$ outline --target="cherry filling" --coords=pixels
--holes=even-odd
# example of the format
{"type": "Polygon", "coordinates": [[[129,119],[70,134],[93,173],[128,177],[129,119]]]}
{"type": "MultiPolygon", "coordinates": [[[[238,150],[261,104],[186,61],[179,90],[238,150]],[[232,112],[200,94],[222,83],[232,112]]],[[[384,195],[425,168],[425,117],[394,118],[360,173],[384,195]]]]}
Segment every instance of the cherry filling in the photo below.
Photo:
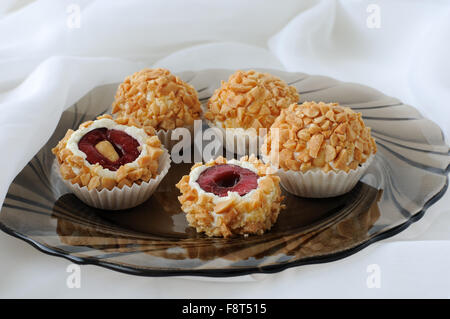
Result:
{"type": "Polygon", "coordinates": [[[115,171],[121,166],[127,163],[133,162],[138,157],[140,153],[138,149],[139,145],[140,145],[138,141],[123,131],[104,128],[99,128],[91,131],[84,135],[80,140],[78,144],[78,148],[87,155],[86,160],[91,164],[99,163],[104,168],[115,171]],[[112,161],[109,159],[96,148],[96,145],[103,141],[108,141],[113,147],[118,156],[118,160],[112,161]]]}
{"type": "Polygon", "coordinates": [[[227,196],[229,191],[236,192],[241,196],[243,196],[258,187],[257,181],[259,177],[257,174],[250,170],[237,165],[227,164],[222,164],[210,167],[204,170],[197,179],[197,183],[205,192],[209,192],[221,197],[227,196]]]}

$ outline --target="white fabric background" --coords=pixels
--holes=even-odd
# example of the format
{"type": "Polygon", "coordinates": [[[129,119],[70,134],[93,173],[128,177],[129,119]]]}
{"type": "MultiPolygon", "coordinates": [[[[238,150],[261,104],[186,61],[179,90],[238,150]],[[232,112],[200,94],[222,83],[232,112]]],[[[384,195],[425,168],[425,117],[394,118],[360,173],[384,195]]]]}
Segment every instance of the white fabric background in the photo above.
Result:
{"type": "MultiPolygon", "coordinates": [[[[450,129],[450,110],[447,105],[450,98],[450,44],[450,2],[444,1],[397,0],[371,1],[297,1],[293,0],[263,1],[250,0],[208,1],[159,0],[151,1],[3,0],[0,4],[0,150],[0,205],[13,178],[48,139],[57,123],[61,112],[94,87],[101,84],[121,81],[126,75],[147,66],[167,67],[174,72],[212,68],[276,68],[330,76],[342,80],[369,85],[416,107],[426,116],[437,122],[448,136],[450,129]],[[369,28],[366,22],[371,13],[366,11],[370,4],[377,4],[380,11],[380,28],[369,28]],[[72,4],[78,5],[81,10],[80,28],[70,28],[73,15],[72,4]]],[[[26,244],[5,234],[0,233],[0,297],[176,297],[180,298],[213,297],[257,298],[262,297],[433,297],[450,298],[450,195],[446,196],[429,210],[423,219],[395,237],[375,244],[348,258],[332,263],[295,268],[273,275],[247,276],[224,280],[196,278],[150,278],[134,277],[91,266],[82,266],[82,288],[69,290],[66,285],[68,261],[42,254],[26,244]],[[367,265],[379,264],[381,271],[381,288],[367,288],[367,265]]]]}

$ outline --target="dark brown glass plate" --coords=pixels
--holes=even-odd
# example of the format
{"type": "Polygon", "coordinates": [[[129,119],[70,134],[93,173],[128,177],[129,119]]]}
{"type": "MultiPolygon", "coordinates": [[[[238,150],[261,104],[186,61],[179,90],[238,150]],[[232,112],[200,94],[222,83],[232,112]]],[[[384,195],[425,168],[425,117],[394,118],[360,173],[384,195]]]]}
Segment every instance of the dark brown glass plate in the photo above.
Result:
{"type": "MultiPolygon", "coordinates": [[[[51,149],[69,128],[75,128],[81,123],[109,110],[117,84],[106,85],[94,89],[64,113],[55,132],[48,142],[15,179],[10,187],[0,214],[0,228],[7,233],[24,240],[45,253],[63,257],[80,264],[94,264],[130,274],[152,276],[186,275],[227,276],[276,272],[292,266],[330,261],[350,255],[376,241],[396,234],[421,217],[429,206],[440,198],[447,189],[450,160],[449,149],[438,126],[420,115],[417,110],[377,91],[361,85],[340,82],[327,77],[269,70],[298,89],[302,101],[309,100],[341,103],[363,113],[364,120],[372,129],[379,150],[368,172],[352,191],[342,196],[325,199],[307,199],[285,194],[287,209],[281,213],[276,225],[264,235],[225,239],[204,237],[188,226],[177,199],[179,193],[174,185],[189,169],[191,164],[174,164],[155,194],[145,203],[135,208],[118,212],[97,210],[85,205],[67,190],[59,178],[51,169],[54,158],[51,149]]],[[[206,102],[215,88],[233,72],[228,70],[207,70],[199,72],[187,72],[179,75],[198,90],[202,102],[206,102]]]]}

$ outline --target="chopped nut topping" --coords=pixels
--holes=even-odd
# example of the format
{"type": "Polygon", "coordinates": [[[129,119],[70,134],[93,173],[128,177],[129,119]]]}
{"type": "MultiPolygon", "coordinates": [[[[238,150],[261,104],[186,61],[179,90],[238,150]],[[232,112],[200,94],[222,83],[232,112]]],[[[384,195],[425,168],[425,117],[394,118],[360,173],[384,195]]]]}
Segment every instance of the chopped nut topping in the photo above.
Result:
{"type": "Polygon", "coordinates": [[[315,134],[314,137],[313,135],[307,144],[307,145],[309,148],[309,154],[312,158],[316,158],[320,149],[321,146],[324,139],[323,135],[321,134],[315,134]]]}
{"type": "Polygon", "coordinates": [[[275,119],[280,113],[281,109],[286,108],[292,103],[297,103],[299,99],[299,95],[295,87],[289,86],[283,81],[277,77],[266,73],[260,73],[252,70],[250,71],[238,71],[229,77],[228,82],[222,82],[222,86],[216,90],[208,102],[208,110],[205,114],[205,118],[212,122],[221,122],[225,128],[242,128],[246,129],[253,128],[257,129],[262,128],[269,128],[275,119]]]}
{"type": "Polygon", "coordinates": [[[217,213],[222,213],[228,210],[234,203],[234,199],[228,199],[230,200],[223,201],[218,203],[214,208],[214,212],[217,213]]]}
{"type": "MultiPolygon", "coordinates": [[[[134,182],[139,184],[143,181],[147,182],[153,177],[157,176],[158,164],[158,159],[163,153],[160,140],[154,135],[155,131],[153,129],[145,130],[148,136],[145,145],[139,146],[145,148],[149,155],[143,156],[137,160],[139,167],[132,167],[123,165],[116,171],[116,179],[98,176],[102,168],[99,164],[89,165],[83,158],[74,155],[66,146],[70,136],[75,132],[72,130],[68,130],[65,136],[52,150],[56,157],[60,166],[61,176],[73,184],[77,184],[81,187],[86,186],[89,190],[94,189],[100,190],[104,188],[110,190],[117,186],[121,188],[126,185],[131,187],[134,182]],[[73,169],[75,167],[78,169],[76,174],[73,169]]],[[[120,158],[113,146],[109,141],[101,141],[94,146],[100,153],[111,161],[115,161],[120,158]]],[[[115,120],[116,124],[126,125],[130,124],[129,120],[125,118],[115,120]]],[[[87,127],[93,123],[93,120],[80,125],[80,128],[87,127]]],[[[112,117],[108,115],[104,115],[96,119],[108,118],[112,117]]]]}
{"type": "MultiPolygon", "coordinates": [[[[260,235],[270,228],[276,221],[280,210],[285,207],[281,202],[283,198],[279,184],[280,180],[278,176],[271,174],[270,166],[261,162],[253,155],[249,157],[245,156],[240,159],[243,162],[249,162],[256,168],[260,178],[259,187],[255,190],[250,200],[237,200],[232,198],[221,201],[215,204],[213,201],[213,197],[208,194],[203,194],[199,195],[196,189],[189,184],[190,179],[190,175],[183,176],[176,186],[180,191],[182,195],[178,197],[190,226],[195,227],[198,232],[204,232],[209,236],[216,236],[229,237],[233,235],[240,234],[245,236],[249,234],[256,234],[260,235]]],[[[200,163],[195,164],[191,167],[191,171],[198,167],[203,165],[208,167],[228,163],[225,157],[219,157],[215,160],[204,164],[200,163]]]]}
{"type": "Polygon", "coordinates": [[[370,133],[370,128],[365,126],[360,113],[355,112],[349,108],[340,106],[336,103],[326,103],[306,102],[300,105],[292,103],[288,108],[283,109],[269,130],[262,148],[264,152],[272,161],[278,155],[280,167],[287,170],[306,171],[313,168],[320,168],[326,172],[333,170],[342,170],[346,171],[356,168],[367,160],[369,156],[376,153],[376,144],[370,133]],[[279,155],[270,153],[273,141],[276,135],[272,136],[273,129],[279,129],[279,155]]]}
{"type": "Polygon", "coordinates": [[[112,107],[112,112],[118,118],[127,118],[134,124],[129,124],[139,127],[152,127],[157,130],[170,130],[180,127],[192,125],[194,120],[201,118],[201,105],[196,90],[192,86],[175,76],[165,69],[158,68],[156,69],[145,69],[135,73],[127,77],[124,82],[119,85],[112,107]]]}

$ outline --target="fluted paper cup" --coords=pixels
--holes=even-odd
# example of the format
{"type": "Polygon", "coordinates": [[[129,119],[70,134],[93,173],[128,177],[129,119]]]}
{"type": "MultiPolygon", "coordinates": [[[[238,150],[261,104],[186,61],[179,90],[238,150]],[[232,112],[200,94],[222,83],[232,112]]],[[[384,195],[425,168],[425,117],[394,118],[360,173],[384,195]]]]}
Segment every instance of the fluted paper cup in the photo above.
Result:
{"type": "MultiPolygon", "coordinates": [[[[281,168],[277,169],[275,174],[280,177],[280,185],[290,193],[300,197],[317,198],[335,197],[346,193],[352,190],[373,161],[374,155],[371,155],[366,162],[354,170],[350,170],[349,172],[341,171],[338,172],[332,171],[325,173],[320,169],[303,172],[289,170],[285,170],[281,168]]],[[[267,156],[263,156],[263,160],[267,163],[267,156]]]]}
{"type": "MultiPolygon", "coordinates": [[[[146,201],[155,191],[169,170],[171,161],[168,151],[164,148],[164,152],[159,159],[158,175],[147,182],[143,182],[139,185],[135,183],[130,187],[126,185],[121,188],[115,187],[111,190],[105,188],[99,191],[95,189],[90,190],[85,186],[81,187],[77,184],[73,184],[68,180],[61,178],[73,193],[82,201],[86,204],[93,207],[106,210],[122,210],[134,207],[139,205],[146,201]]],[[[57,161],[55,161],[54,169],[59,172],[57,161]]]]}

